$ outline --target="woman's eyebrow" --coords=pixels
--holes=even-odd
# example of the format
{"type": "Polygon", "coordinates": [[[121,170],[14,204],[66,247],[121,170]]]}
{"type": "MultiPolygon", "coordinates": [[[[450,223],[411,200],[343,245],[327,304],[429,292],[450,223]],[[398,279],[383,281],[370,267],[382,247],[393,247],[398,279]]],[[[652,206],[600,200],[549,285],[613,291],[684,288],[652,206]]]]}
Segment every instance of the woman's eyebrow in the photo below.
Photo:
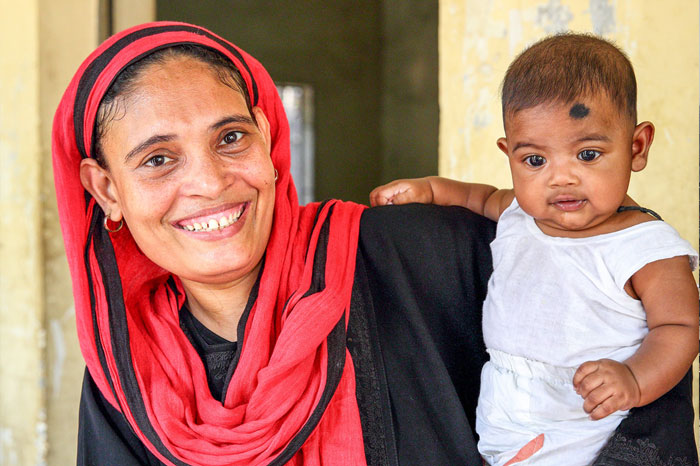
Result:
{"type": "MultiPolygon", "coordinates": [[[[126,154],[124,158],[125,162],[127,162],[137,154],[153,144],[168,142],[176,138],[175,134],[168,134],[166,135],[155,135],[150,137],[135,147],[126,154]]],[[[229,123],[241,123],[254,125],[255,123],[251,117],[243,115],[231,115],[223,118],[210,126],[210,130],[215,130],[229,123]]]]}
{"type": "Polygon", "coordinates": [[[128,152],[124,158],[124,161],[127,162],[137,154],[145,149],[150,146],[158,143],[172,141],[176,135],[170,134],[168,135],[155,135],[150,137],[138,145],[128,152]]]}
{"type": "Polygon", "coordinates": [[[254,125],[255,123],[253,119],[249,116],[243,115],[234,115],[230,116],[227,116],[216,122],[210,126],[210,130],[215,130],[230,123],[238,123],[249,124],[254,125]]]}

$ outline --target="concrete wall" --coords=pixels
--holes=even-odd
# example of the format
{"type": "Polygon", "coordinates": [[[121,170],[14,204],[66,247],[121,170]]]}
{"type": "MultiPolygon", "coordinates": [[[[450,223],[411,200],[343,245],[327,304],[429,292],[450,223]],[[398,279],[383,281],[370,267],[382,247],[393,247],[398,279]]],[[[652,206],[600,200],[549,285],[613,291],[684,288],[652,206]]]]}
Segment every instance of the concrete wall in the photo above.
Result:
{"type": "Polygon", "coordinates": [[[503,133],[499,95],[499,85],[510,61],[526,46],[547,34],[567,30],[595,32],[613,40],[627,52],[635,68],[638,82],[638,119],[652,121],[657,129],[647,168],[643,172],[633,174],[629,193],[639,204],[654,209],[697,248],[698,242],[698,23],[699,19],[698,2],[678,0],[660,2],[649,0],[441,0],[439,35],[440,65],[440,132],[439,173],[445,176],[509,187],[511,183],[506,157],[496,148],[495,142],[503,133]]]}
{"type": "Polygon", "coordinates": [[[294,0],[239,0],[231,3],[214,0],[168,0],[157,2],[157,19],[186,21],[209,28],[249,52],[263,64],[275,81],[304,83],[313,86],[315,102],[316,199],[339,198],[367,203],[369,191],[379,182],[381,143],[380,132],[380,12],[378,0],[343,0],[331,2],[320,0],[301,2],[294,0]]]}
{"type": "Polygon", "coordinates": [[[437,79],[438,67],[437,38],[438,0],[383,0],[382,5],[382,44],[381,64],[382,72],[381,115],[382,161],[380,182],[385,183],[394,179],[432,175],[436,173],[438,162],[438,84],[437,79]]]}
{"type": "MultiPolygon", "coordinates": [[[[84,363],[77,344],[71,286],[57,214],[50,153],[50,136],[53,114],[62,94],[80,63],[98,44],[101,32],[99,0],[31,0],[20,2],[0,0],[0,33],[0,209],[3,213],[0,223],[0,465],[75,465],[78,406],[84,363]]],[[[126,0],[112,1],[111,23],[124,27],[153,18],[154,2],[145,1],[125,8],[126,0]]]]}
{"type": "Polygon", "coordinates": [[[42,332],[46,335],[45,372],[44,393],[46,406],[48,451],[46,458],[49,465],[70,464],[75,461],[75,446],[77,431],[77,409],[84,364],[77,341],[71,284],[66,262],[64,248],[57,215],[50,151],[50,137],[52,120],[57,104],[80,62],[92,51],[99,41],[97,2],[93,0],[73,0],[61,2],[42,0],[39,21],[41,49],[39,64],[40,88],[40,125],[41,156],[42,220],[41,225],[43,250],[44,282],[43,296],[45,307],[45,318],[42,332]]]}
{"type": "Polygon", "coordinates": [[[298,2],[294,0],[272,1],[248,0],[231,2],[223,13],[219,1],[166,0],[158,2],[157,19],[187,21],[207,27],[240,46],[262,62],[276,81],[305,83],[313,86],[315,101],[316,199],[337,198],[367,203],[369,191],[377,185],[399,177],[414,177],[437,173],[438,110],[437,93],[437,0],[355,0],[298,2]]]}
{"type": "Polygon", "coordinates": [[[698,232],[698,3],[677,0],[666,2],[627,0],[503,0],[493,1],[471,0],[442,0],[440,4],[440,174],[467,180],[478,180],[506,187],[511,183],[506,159],[494,144],[503,134],[498,88],[508,64],[527,45],[548,33],[568,29],[601,33],[617,42],[629,55],[636,71],[638,82],[638,113],[640,120],[650,120],[656,124],[657,132],[647,168],[632,177],[631,196],[638,202],[657,211],[681,232],[693,244],[697,244],[698,232]]]}
{"type": "MultiPolygon", "coordinates": [[[[44,376],[43,357],[45,337],[42,331],[45,309],[43,299],[44,269],[42,261],[41,216],[41,166],[39,72],[40,41],[38,20],[39,0],[26,2],[10,21],[6,14],[0,20],[0,44],[18,44],[22,47],[3,47],[0,58],[0,209],[3,213],[0,225],[0,356],[0,460],[4,464],[37,464],[44,458],[46,449],[46,415],[43,390],[44,376]],[[23,406],[22,411],[16,410],[15,406],[23,406]]],[[[8,0],[0,4],[2,12],[13,5],[8,0]]]]}

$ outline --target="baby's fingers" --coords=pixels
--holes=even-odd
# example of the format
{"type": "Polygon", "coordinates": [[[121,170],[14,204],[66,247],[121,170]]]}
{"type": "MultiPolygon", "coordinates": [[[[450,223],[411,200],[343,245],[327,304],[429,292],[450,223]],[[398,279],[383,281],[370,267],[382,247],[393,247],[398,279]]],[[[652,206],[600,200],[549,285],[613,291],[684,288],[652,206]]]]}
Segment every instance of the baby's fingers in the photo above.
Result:
{"type": "Polygon", "coordinates": [[[584,411],[592,415],[595,410],[602,404],[608,402],[614,394],[614,390],[612,390],[610,386],[606,385],[602,385],[589,392],[584,398],[584,402],[583,407],[584,411]]]}
{"type": "MultiPolygon", "coordinates": [[[[579,395],[580,393],[582,382],[590,376],[596,373],[599,367],[599,361],[587,361],[580,365],[576,371],[573,378],[573,385],[579,395]]],[[[587,392],[599,385],[599,383],[592,386],[589,385],[593,382],[593,379],[585,381],[589,386],[587,392]]]]}
{"type": "Polygon", "coordinates": [[[584,402],[584,408],[589,414],[591,419],[596,420],[602,419],[606,417],[619,409],[616,401],[614,396],[610,396],[599,403],[589,411],[588,409],[585,409],[586,404],[584,402]]]}
{"type": "Polygon", "coordinates": [[[375,188],[370,194],[370,201],[371,207],[397,203],[394,199],[396,195],[409,189],[408,186],[403,186],[401,179],[375,188]]]}
{"type": "Polygon", "coordinates": [[[424,203],[428,202],[425,198],[417,193],[416,189],[412,188],[408,188],[408,189],[401,191],[395,193],[391,199],[391,203],[396,205],[400,205],[412,203],[424,203]]]}
{"type": "Polygon", "coordinates": [[[427,179],[404,179],[395,181],[374,189],[370,195],[370,201],[372,206],[392,204],[425,203],[430,203],[433,201],[432,196],[432,191],[430,183],[427,179]]]}

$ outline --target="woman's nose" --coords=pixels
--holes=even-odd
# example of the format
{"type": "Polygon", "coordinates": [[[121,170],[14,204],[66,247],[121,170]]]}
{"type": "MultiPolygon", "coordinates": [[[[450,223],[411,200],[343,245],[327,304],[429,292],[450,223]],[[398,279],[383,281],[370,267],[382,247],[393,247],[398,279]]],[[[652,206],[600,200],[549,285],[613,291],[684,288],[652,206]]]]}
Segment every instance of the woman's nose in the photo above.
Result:
{"type": "Polygon", "coordinates": [[[213,154],[203,152],[188,156],[187,167],[183,175],[184,178],[182,187],[185,195],[208,197],[206,198],[216,199],[225,189],[230,183],[231,175],[225,164],[220,158],[213,154]]]}

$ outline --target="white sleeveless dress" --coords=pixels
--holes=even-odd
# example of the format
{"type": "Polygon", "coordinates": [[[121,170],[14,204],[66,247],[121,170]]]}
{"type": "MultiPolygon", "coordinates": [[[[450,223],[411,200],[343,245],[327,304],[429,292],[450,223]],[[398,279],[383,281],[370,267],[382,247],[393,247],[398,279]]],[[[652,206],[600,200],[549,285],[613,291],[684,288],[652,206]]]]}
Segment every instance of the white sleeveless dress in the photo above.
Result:
{"type": "Polygon", "coordinates": [[[483,334],[491,360],[483,367],[476,426],[479,437],[479,451],[489,464],[502,465],[511,460],[521,448],[539,435],[544,434],[542,449],[520,465],[586,465],[591,463],[627,412],[618,412],[598,421],[591,420],[583,409],[583,399],[573,390],[573,374],[582,362],[604,358],[623,361],[633,355],[648,332],[645,312],[640,301],[632,298],[624,290],[624,285],[634,273],[650,262],[678,256],[688,256],[693,269],[697,266],[698,254],[672,227],[662,221],[650,221],[619,231],[587,238],[562,238],[546,236],[514,200],[499,219],[496,238],[491,245],[494,267],[484,305],[483,334]]]}

